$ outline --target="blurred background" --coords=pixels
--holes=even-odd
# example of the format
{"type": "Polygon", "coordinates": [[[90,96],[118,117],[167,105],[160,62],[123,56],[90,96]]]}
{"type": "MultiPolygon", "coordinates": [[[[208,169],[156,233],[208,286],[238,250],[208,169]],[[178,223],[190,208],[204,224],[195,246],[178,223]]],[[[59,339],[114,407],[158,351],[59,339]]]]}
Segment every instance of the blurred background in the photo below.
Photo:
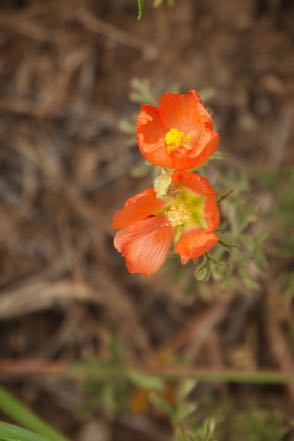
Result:
{"type": "MultiPolygon", "coordinates": [[[[133,0],[1,0],[0,5],[0,171],[0,383],[54,427],[76,441],[171,440],[178,420],[172,412],[177,405],[198,404],[190,427],[216,424],[213,436],[192,440],[287,441],[294,439],[291,405],[294,398],[293,384],[283,382],[283,376],[292,372],[294,339],[293,316],[294,281],[293,272],[293,232],[294,8],[293,0],[175,0],[173,7],[165,3],[156,8],[151,1],[146,0],[143,18],[137,22],[137,2],[133,0]],[[208,282],[199,282],[193,276],[194,267],[182,267],[172,258],[158,275],[148,278],[128,274],[122,258],[112,247],[111,215],[133,194],[151,184],[152,176],[139,155],[133,134],[133,124],[141,102],[153,102],[160,94],[170,90],[186,91],[192,88],[201,91],[221,136],[220,150],[228,154],[226,161],[211,161],[209,175],[215,186],[225,191],[235,189],[232,199],[223,206],[223,218],[237,242],[241,241],[241,252],[224,256],[229,262],[231,270],[221,277],[217,269],[208,282]],[[186,385],[182,368],[237,372],[240,381],[200,381],[186,385]],[[260,374],[255,383],[246,379],[246,372],[263,372],[270,369],[282,376],[278,381],[266,381],[260,374]],[[124,376],[122,366],[152,366],[152,377],[137,374],[124,376]],[[75,362],[92,367],[77,378],[67,374],[67,365],[75,362]],[[164,379],[163,370],[180,365],[175,382],[164,379]]],[[[12,421],[3,410],[1,420],[12,421]]]]}

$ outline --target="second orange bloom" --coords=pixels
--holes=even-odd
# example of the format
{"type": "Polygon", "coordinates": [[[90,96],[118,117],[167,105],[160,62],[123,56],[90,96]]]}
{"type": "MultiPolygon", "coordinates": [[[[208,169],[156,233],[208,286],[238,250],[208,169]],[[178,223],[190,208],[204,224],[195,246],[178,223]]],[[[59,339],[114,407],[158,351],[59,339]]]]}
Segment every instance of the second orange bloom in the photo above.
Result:
{"type": "Polygon", "coordinates": [[[114,246],[125,258],[129,272],[150,275],[158,271],[167,257],[172,243],[174,243],[174,251],[181,256],[181,261],[184,265],[189,259],[194,259],[204,254],[219,241],[214,233],[219,224],[219,213],[214,190],[210,185],[207,179],[202,176],[188,172],[174,172],[171,177],[171,183],[165,196],[161,198],[157,197],[153,188],[149,188],[130,198],[122,209],[115,213],[113,220],[113,228],[118,229],[114,239],[114,246]]]}

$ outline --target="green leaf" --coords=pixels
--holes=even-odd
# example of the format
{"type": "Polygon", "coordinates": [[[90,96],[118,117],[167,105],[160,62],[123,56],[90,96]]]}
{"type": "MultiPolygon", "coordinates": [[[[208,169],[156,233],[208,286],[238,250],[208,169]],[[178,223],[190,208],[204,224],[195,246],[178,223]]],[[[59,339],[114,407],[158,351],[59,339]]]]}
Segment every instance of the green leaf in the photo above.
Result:
{"type": "Polygon", "coordinates": [[[184,381],[178,386],[177,393],[178,400],[184,400],[192,391],[196,386],[197,382],[195,379],[188,379],[184,381]]]}
{"type": "Polygon", "coordinates": [[[13,419],[17,422],[34,431],[46,437],[51,441],[70,441],[65,436],[58,432],[44,421],[32,411],[23,404],[9,393],[4,387],[0,387],[0,408],[2,412],[13,419]]]}
{"type": "Polygon", "coordinates": [[[204,89],[200,89],[199,93],[202,101],[204,102],[212,98],[217,94],[216,89],[210,88],[202,88],[204,89]]]}
{"type": "Polygon", "coordinates": [[[120,121],[118,127],[120,131],[126,134],[134,136],[136,131],[136,127],[135,123],[129,121],[125,119],[124,119],[120,121]]]}
{"type": "Polygon", "coordinates": [[[197,406],[197,404],[196,403],[192,403],[188,402],[190,403],[182,403],[178,408],[173,416],[173,421],[174,425],[176,425],[183,421],[183,420],[196,410],[197,406]]]}
{"type": "Polygon", "coordinates": [[[251,204],[251,206],[247,204],[246,211],[240,211],[238,214],[237,219],[239,231],[241,232],[246,229],[247,226],[251,223],[255,221],[256,221],[256,206],[255,204],[251,204]]]}
{"type": "Polygon", "coordinates": [[[158,377],[133,370],[132,370],[128,372],[128,377],[132,383],[144,389],[162,390],[163,388],[163,381],[159,378],[158,377]]]}
{"type": "Polygon", "coordinates": [[[219,151],[215,151],[211,157],[210,159],[219,160],[223,160],[228,158],[228,154],[224,152],[219,151]]]}
{"type": "Polygon", "coordinates": [[[186,441],[187,439],[185,435],[182,431],[177,431],[176,436],[176,441],[186,441]]]}
{"type": "Polygon", "coordinates": [[[213,419],[207,419],[204,423],[203,431],[204,433],[204,441],[209,441],[211,440],[213,435],[214,435],[216,424],[215,420],[213,419]]]}
{"type": "Polygon", "coordinates": [[[143,101],[143,103],[156,104],[156,99],[152,93],[151,90],[150,86],[150,82],[146,79],[132,78],[131,81],[131,92],[129,97],[131,101],[138,103],[141,105],[143,101]]]}
{"type": "Polygon", "coordinates": [[[108,382],[103,385],[103,386],[101,390],[101,402],[109,415],[114,416],[116,412],[117,408],[116,389],[115,384],[113,383],[108,382]]]}
{"type": "Polygon", "coordinates": [[[0,421],[0,437],[1,441],[51,441],[51,439],[36,434],[32,432],[17,426],[3,422],[0,421]]]}
{"type": "Polygon", "coordinates": [[[119,339],[117,336],[113,335],[112,336],[108,345],[108,350],[110,358],[111,361],[116,363],[120,364],[122,360],[122,356],[120,344],[119,339]]]}
{"type": "Polygon", "coordinates": [[[263,235],[259,237],[253,236],[248,234],[241,236],[241,237],[244,244],[248,249],[255,263],[259,269],[264,270],[265,270],[267,263],[266,259],[261,246],[267,235],[263,235]]]}
{"type": "Polygon", "coordinates": [[[147,175],[150,171],[150,164],[146,162],[141,162],[141,163],[135,166],[131,169],[130,175],[135,178],[140,178],[147,175]]]}
{"type": "Polygon", "coordinates": [[[260,286],[258,282],[253,279],[247,270],[243,267],[242,267],[240,268],[239,269],[239,273],[246,288],[250,290],[258,290],[260,286]]]}
{"type": "Polygon", "coordinates": [[[240,247],[238,244],[231,242],[230,241],[230,237],[233,236],[233,235],[221,233],[222,232],[218,232],[217,234],[219,238],[219,240],[218,244],[225,248],[227,251],[231,251],[232,247],[233,248],[239,251],[240,247]]]}
{"type": "Polygon", "coordinates": [[[203,282],[207,281],[209,279],[211,272],[210,263],[206,255],[203,256],[203,261],[196,269],[194,273],[196,280],[203,282]]]}
{"type": "Polygon", "coordinates": [[[161,6],[161,5],[163,1],[164,0],[154,0],[153,3],[153,7],[157,8],[157,7],[161,6]]]}
{"type": "Polygon", "coordinates": [[[150,395],[150,401],[162,412],[168,416],[171,417],[173,410],[171,406],[163,399],[156,394],[154,393],[150,395]]]}

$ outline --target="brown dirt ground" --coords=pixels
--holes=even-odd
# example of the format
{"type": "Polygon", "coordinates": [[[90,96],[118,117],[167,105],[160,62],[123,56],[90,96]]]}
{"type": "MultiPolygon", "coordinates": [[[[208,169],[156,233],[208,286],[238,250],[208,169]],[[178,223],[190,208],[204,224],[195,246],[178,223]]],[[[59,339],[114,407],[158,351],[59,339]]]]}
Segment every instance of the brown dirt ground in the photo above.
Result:
{"type": "MultiPolygon", "coordinates": [[[[173,8],[152,9],[147,3],[144,20],[136,22],[136,0],[107,1],[83,0],[2,0],[0,6],[0,114],[0,205],[0,355],[2,360],[36,359],[45,361],[82,360],[106,356],[106,348],[113,334],[119,335],[124,357],[133,363],[151,359],[156,351],[182,333],[188,323],[200,323],[200,330],[187,343],[187,352],[207,362],[212,366],[236,367],[230,358],[228,348],[245,345],[249,367],[286,369],[290,357],[284,344],[279,344],[283,327],[289,318],[281,317],[277,323],[266,310],[272,281],[269,269],[261,293],[250,296],[237,289],[220,296],[216,285],[211,285],[213,300],[186,302],[181,294],[181,287],[168,282],[163,274],[147,280],[127,274],[120,256],[112,249],[111,215],[127,197],[144,187],[149,178],[133,179],[129,172],[140,160],[135,143],[131,146],[118,128],[120,119],[132,117],[139,107],[128,100],[130,81],[135,77],[148,79],[155,93],[159,94],[178,83],[182,90],[212,88],[216,93],[209,102],[221,135],[221,147],[230,153],[230,165],[253,175],[266,168],[280,174],[293,159],[294,71],[293,45],[294,39],[293,2],[285,0],[178,0],[173,8]],[[276,333],[267,333],[274,320],[276,333]],[[246,337],[255,339],[253,350],[246,337]],[[209,318],[213,313],[217,317],[212,325],[209,318]]],[[[86,420],[78,417],[83,393],[66,380],[27,375],[15,378],[2,374],[0,379],[22,399],[38,411],[42,416],[78,441],[92,441],[99,430],[103,431],[101,440],[148,440],[164,438],[165,424],[146,417],[137,425],[130,415],[110,425],[99,409],[86,420]]],[[[263,401],[272,400],[279,408],[294,390],[264,388],[257,398],[263,401]]],[[[255,396],[254,390],[245,387],[229,390],[232,396],[255,396]]],[[[202,393],[229,393],[210,385],[202,393]]]]}

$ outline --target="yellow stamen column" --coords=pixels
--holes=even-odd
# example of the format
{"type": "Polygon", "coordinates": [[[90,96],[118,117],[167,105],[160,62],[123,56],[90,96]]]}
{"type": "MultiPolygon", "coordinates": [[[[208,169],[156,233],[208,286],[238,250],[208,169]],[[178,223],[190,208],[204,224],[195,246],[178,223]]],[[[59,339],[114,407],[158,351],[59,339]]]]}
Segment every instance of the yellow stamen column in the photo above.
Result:
{"type": "Polygon", "coordinates": [[[190,135],[183,132],[175,128],[171,128],[166,134],[165,137],[165,141],[168,153],[170,153],[175,150],[181,146],[182,146],[188,150],[190,150],[192,147],[190,142],[192,139],[190,135]]]}

